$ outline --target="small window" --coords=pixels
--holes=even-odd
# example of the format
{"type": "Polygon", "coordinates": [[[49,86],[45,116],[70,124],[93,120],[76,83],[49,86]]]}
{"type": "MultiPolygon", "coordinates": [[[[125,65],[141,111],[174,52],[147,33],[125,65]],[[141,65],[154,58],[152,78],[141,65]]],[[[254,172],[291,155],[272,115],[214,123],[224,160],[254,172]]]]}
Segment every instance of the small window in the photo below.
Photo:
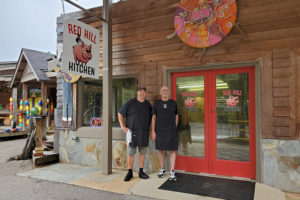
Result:
{"type": "MultiPolygon", "coordinates": [[[[94,117],[103,117],[103,96],[102,98],[103,91],[102,80],[84,80],[83,83],[83,99],[82,104],[83,102],[82,109],[82,126],[86,127],[90,127],[90,119],[94,117]]],[[[136,97],[136,91],[138,83],[136,78],[121,78],[119,79],[113,79],[113,84],[112,115],[113,127],[120,127],[118,120],[118,112],[122,105],[128,100],[132,98],[136,97]]]]}

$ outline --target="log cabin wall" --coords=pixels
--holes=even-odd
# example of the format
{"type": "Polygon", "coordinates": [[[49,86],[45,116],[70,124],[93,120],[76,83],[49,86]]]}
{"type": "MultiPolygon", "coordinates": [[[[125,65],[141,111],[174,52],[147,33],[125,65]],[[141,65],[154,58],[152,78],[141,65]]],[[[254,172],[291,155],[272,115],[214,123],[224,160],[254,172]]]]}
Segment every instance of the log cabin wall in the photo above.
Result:
{"type": "MultiPolygon", "coordinates": [[[[166,0],[162,1],[152,0],[143,1],[137,0],[126,0],[113,5],[113,76],[138,74],[139,84],[147,86],[148,99],[152,101],[159,98],[159,89],[164,83],[163,68],[181,68],[193,66],[202,66],[212,63],[229,63],[255,61],[260,62],[261,116],[262,138],[298,139],[300,132],[300,84],[299,80],[300,66],[300,0],[288,0],[284,2],[277,0],[237,0],[238,10],[237,22],[242,32],[234,27],[230,34],[220,43],[212,47],[208,48],[201,60],[199,58],[203,50],[190,47],[180,41],[177,36],[167,40],[166,36],[174,32],[173,20],[175,8],[180,0],[166,0]]],[[[99,29],[101,34],[101,22],[95,17],[90,17],[82,12],[75,12],[65,16],[78,19],[99,29]]],[[[57,104],[58,114],[60,116],[62,105],[60,79],[58,78],[57,104]]],[[[62,25],[63,17],[59,17],[57,21],[58,43],[62,42],[62,25]]],[[[90,9],[96,15],[101,16],[101,8],[90,9]]],[[[102,45],[100,41],[100,75],[102,67],[102,45]]]]}

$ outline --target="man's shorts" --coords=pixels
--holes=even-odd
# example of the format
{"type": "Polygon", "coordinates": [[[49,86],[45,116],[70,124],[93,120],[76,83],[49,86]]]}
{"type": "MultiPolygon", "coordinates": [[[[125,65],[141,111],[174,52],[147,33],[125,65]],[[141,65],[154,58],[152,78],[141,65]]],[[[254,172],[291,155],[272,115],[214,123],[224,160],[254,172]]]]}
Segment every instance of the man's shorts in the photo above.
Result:
{"type": "Polygon", "coordinates": [[[138,148],[139,153],[140,153],[145,155],[147,152],[147,148],[149,147],[144,147],[140,146],[136,147],[130,147],[128,144],[127,146],[127,154],[128,156],[132,156],[136,154],[137,148],[138,148]]]}

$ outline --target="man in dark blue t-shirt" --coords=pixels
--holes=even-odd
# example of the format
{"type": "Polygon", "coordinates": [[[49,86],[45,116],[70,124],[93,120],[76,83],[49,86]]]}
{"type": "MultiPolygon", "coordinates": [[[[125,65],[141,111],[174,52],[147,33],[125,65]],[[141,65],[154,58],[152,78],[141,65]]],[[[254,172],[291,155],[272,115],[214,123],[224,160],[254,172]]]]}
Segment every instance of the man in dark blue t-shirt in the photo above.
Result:
{"type": "Polygon", "coordinates": [[[150,177],[143,172],[144,162],[149,140],[149,131],[151,120],[152,115],[151,114],[151,110],[152,108],[150,103],[146,99],[146,87],[139,87],[137,93],[137,98],[130,99],[123,105],[119,111],[118,116],[119,121],[122,129],[126,135],[129,129],[131,132],[131,142],[127,145],[128,165],[128,172],[125,177],[123,181],[129,181],[133,176],[132,170],[134,162],[134,156],[136,152],[137,146],[139,150],[139,166],[140,168],[139,173],[139,177],[143,179],[147,179],[150,177]],[[126,119],[126,123],[124,123],[124,116],[126,119]]]}

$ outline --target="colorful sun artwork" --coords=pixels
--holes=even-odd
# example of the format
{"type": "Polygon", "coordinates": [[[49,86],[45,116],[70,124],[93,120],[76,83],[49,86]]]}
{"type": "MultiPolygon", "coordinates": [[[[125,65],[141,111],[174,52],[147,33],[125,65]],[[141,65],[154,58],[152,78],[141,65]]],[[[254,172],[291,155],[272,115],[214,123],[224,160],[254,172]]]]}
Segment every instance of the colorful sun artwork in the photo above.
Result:
{"type": "Polygon", "coordinates": [[[236,19],[237,11],[237,6],[235,0],[181,0],[179,4],[176,9],[174,20],[175,28],[177,34],[182,41],[190,46],[198,48],[204,48],[215,45],[221,41],[232,29],[236,19]]]}

